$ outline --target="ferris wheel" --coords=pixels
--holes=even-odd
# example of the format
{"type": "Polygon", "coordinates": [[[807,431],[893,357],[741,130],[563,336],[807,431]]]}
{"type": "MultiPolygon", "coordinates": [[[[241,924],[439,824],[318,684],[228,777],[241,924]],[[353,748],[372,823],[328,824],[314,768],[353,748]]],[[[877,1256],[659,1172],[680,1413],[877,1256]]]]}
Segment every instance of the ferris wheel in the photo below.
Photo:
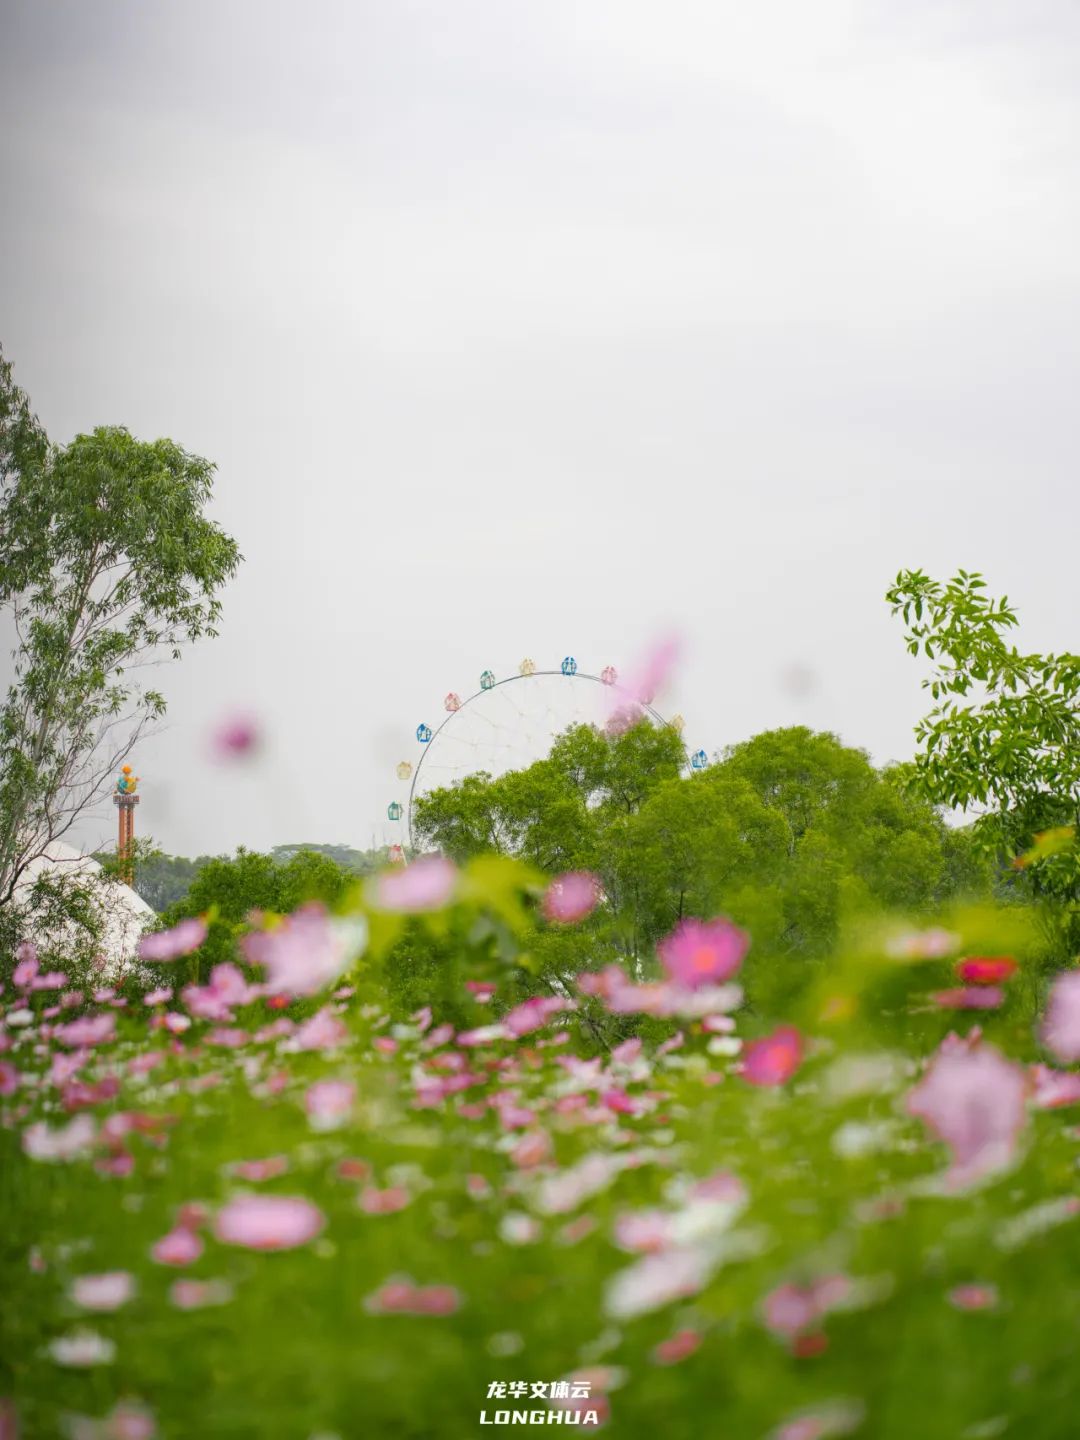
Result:
{"type": "MultiPolygon", "coordinates": [[[[484,772],[493,777],[528,766],[547,756],[555,740],[573,725],[585,724],[603,728],[614,711],[624,705],[649,716],[658,725],[669,725],[681,735],[684,727],[681,715],[666,720],[649,701],[635,698],[620,685],[617,670],[608,664],[597,674],[581,671],[574,656],[567,655],[558,668],[541,669],[530,659],[523,659],[516,672],[499,678],[490,668],[480,673],[477,690],[465,697],[451,690],[442,701],[443,716],[437,724],[422,719],[416,726],[414,759],[402,759],[395,768],[399,794],[387,804],[388,838],[391,861],[404,862],[406,847],[414,848],[414,813],[417,800],[431,790],[452,786],[469,775],[484,772]]],[[[709,762],[706,750],[686,751],[686,768],[701,771],[709,762]]]]}

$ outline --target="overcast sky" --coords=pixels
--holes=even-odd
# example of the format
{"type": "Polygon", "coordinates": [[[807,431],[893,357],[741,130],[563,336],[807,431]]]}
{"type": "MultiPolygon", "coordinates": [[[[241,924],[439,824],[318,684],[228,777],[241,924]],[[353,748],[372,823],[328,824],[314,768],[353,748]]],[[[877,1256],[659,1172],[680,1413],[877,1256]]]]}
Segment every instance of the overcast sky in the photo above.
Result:
{"type": "MultiPolygon", "coordinates": [[[[0,1],[0,132],[3,142],[0,339],[54,440],[113,422],[148,440],[165,434],[218,463],[214,516],[236,536],[247,561],[226,594],[223,631],[162,674],[170,725],[136,757],[144,794],[138,826],[176,854],[305,840],[370,844],[395,793],[394,762],[416,756],[416,722],[438,723],[446,691],[472,692],[482,668],[509,674],[526,653],[542,664],[623,665],[672,625],[685,639],[678,680],[662,707],[686,714],[688,740],[709,749],[791,722],[834,730],[881,761],[909,756],[925,696],[882,594],[900,567],[980,569],[1019,606],[1029,648],[1077,648],[1077,361],[1080,348],[1080,9],[1070,0],[383,0],[379,3],[0,1]],[[259,713],[272,739],[264,764],[243,775],[208,762],[205,736],[220,717],[242,707],[259,713]]],[[[113,832],[108,813],[87,841],[113,832]]]]}

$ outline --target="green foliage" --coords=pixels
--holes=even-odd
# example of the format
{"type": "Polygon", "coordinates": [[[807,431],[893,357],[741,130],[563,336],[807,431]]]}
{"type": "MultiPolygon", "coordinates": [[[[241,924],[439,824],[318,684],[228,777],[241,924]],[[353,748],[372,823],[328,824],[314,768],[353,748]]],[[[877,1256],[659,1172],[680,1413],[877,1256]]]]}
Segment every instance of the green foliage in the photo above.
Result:
{"type": "MultiPolygon", "coordinates": [[[[249,917],[253,911],[288,913],[307,901],[317,900],[333,907],[355,882],[355,876],[326,855],[306,850],[297,852],[282,864],[271,855],[239,849],[234,858],[218,857],[203,859],[184,896],[169,906],[159,918],[164,929],[187,917],[210,915],[209,936],[197,954],[180,965],[191,978],[205,979],[213,965],[233,957],[236,938],[248,928],[249,917]]],[[[167,972],[175,977],[178,966],[171,963],[167,972]]]]}
{"type": "Polygon", "coordinates": [[[1080,819],[1080,655],[1023,653],[1006,638],[1019,621],[1006,597],[994,601],[981,574],[962,571],[944,585],[917,570],[901,573],[887,594],[893,612],[904,619],[908,652],[931,660],[932,670],[922,683],[936,703],[915,729],[920,748],[909,783],[932,802],[978,811],[972,832],[980,846],[1003,862],[1016,862],[1024,889],[1055,900],[1075,914],[1080,895],[1080,848],[1074,835],[1080,819]],[[1053,831],[1062,842],[1039,848],[1038,836],[1053,831]]]}
{"type": "MultiPolygon", "coordinates": [[[[584,867],[600,874],[607,899],[588,925],[589,947],[542,932],[538,973],[552,983],[565,983],[577,971],[624,957],[643,964],[659,940],[683,918],[727,913],[754,932],[751,991],[759,1000],[803,984],[805,964],[826,955],[846,917],[870,906],[901,907],[912,913],[924,912],[953,895],[987,892],[989,877],[968,836],[949,830],[929,801],[905,792],[902,770],[876,771],[864,753],[801,727],[768,732],[728,749],[719,762],[703,772],[681,773],[686,758],[675,733],[643,724],[614,739],[583,725],[560,737],[547,760],[494,780],[482,774],[422,798],[417,807],[418,834],[458,860],[490,852],[518,855],[546,873],[584,867]]],[[[409,955],[418,966],[422,963],[415,941],[409,955]]]]}
{"type": "Polygon", "coordinates": [[[117,765],[129,752],[143,725],[165,713],[160,692],[138,687],[133,671],[164,652],[178,658],[182,644],[214,631],[221,610],[217,592],[235,571],[240,559],[235,542],[203,514],[211,494],[213,465],[168,440],[140,443],[121,427],[102,427],[57,450],[43,443],[5,366],[0,374],[0,411],[6,426],[0,478],[0,603],[11,611],[18,638],[13,681],[0,714],[0,902],[9,899],[25,866],[107,792],[117,765]]]}

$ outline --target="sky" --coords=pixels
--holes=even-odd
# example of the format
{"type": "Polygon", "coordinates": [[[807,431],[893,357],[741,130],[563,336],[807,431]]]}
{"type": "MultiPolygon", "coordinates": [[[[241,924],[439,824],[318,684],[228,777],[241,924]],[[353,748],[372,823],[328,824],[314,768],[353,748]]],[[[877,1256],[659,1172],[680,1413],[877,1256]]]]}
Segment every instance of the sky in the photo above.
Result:
{"type": "MultiPolygon", "coordinates": [[[[293,842],[384,843],[396,761],[417,759],[416,723],[439,723],[446,692],[473,693],[482,669],[509,676],[526,654],[544,669],[572,653],[583,671],[629,666],[658,635],[679,633],[682,659],[660,709],[685,715],[687,741],[710,752],[767,728],[798,723],[833,731],[881,763],[913,754],[912,726],[929,704],[883,594],[900,568],[979,570],[1018,606],[1028,649],[1076,649],[1077,375],[1080,352],[1080,9],[1066,0],[441,0],[284,4],[263,0],[0,0],[0,341],[53,440],[114,423],[147,440],[166,435],[218,464],[212,516],[236,537],[246,560],[225,593],[222,629],[156,678],[169,699],[168,725],[139,748],[140,831],[174,854],[293,842]],[[254,713],[267,738],[260,760],[242,767],[214,763],[207,737],[234,713],[254,713]]],[[[111,807],[78,832],[88,847],[113,834],[111,807]]]]}

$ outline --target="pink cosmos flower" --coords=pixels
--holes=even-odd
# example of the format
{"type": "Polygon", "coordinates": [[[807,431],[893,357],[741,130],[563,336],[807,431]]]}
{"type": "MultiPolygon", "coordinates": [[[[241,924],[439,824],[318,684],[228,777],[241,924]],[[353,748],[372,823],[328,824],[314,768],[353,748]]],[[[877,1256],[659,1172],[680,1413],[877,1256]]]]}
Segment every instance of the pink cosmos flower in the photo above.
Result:
{"type": "Polygon", "coordinates": [[[743,1053],[741,1077],[752,1085],[770,1087],[786,1083],[798,1069],[802,1059],[802,1040],[798,1030],[790,1026],[780,1026],[769,1035],[749,1043],[743,1053]]]}
{"type": "Polygon", "coordinates": [[[624,1212],[616,1217],[614,1229],[615,1242],[621,1249],[634,1253],[654,1253],[664,1250],[672,1241],[672,1228],[671,1217],[664,1211],[653,1209],[624,1212]]]}
{"type": "Polygon", "coordinates": [[[918,960],[942,958],[953,952],[960,944],[960,936],[939,927],[919,931],[909,932],[894,937],[886,946],[887,952],[892,958],[918,960]]]}
{"type": "Polygon", "coordinates": [[[996,1306],[998,1299],[998,1293],[995,1286],[986,1284],[966,1284],[955,1287],[948,1292],[948,1300],[957,1309],[971,1311],[987,1309],[996,1306]]]}
{"type": "Polygon", "coordinates": [[[297,1027],[293,1041],[296,1049],[300,1051],[311,1051],[333,1049],[339,1047],[347,1041],[349,1032],[344,1022],[330,1011],[326,1006],[297,1027]]]}
{"type": "Polygon", "coordinates": [[[311,1085],[305,1093],[305,1107],[312,1128],[323,1131],[339,1128],[349,1119],[356,1097],[356,1086],[352,1081],[337,1079],[327,1079],[311,1085]]]}
{"type": "Polygon", "coordinates": [[[168,1003],[171,1000],[173,993],[172,987],[160,987],[147,992],[143,997],[143,1002],[145,1006],[152,1007],[168,1003]]]}
{"type": "Polygon", "coordinates": [[[665,1365],[676,1364],[696,1352],[702,1342],[702,1337],[699,1331],[691,1329],[681,1329],[669,1338],[655,1346],[652,1352],[653,1363],[665,1365]]]}
{"type": "Polygon", "coordinates": [[[247,714],[236,714],[220,723],[211,736],[211,750],[217,758],[226,761],[250,756],[256,752],[262,739],[261,728],[254,716],[247,714]]]}
{"type": "MultiPolygon", "coordinates": [[[[100,1440],[153,1440],[158,1433],[153,1413],[143,1405],[125,1401],[117,1404],[104,1419],[100,1431],[94,1430],[95,1437],[100,1435],[100,1440]]],[[[77,1433],[81,1440],[82,1431],[77,1433]]]]}
{"type": "Polygon", "coordinates": [[[553,1015],[576,1008],[574,1002],[556,996],[536,996],[515,1007],[504,1017],[503,1024],[509,1035],[520,1038],[540,1028],[553,1015]]]}
{"type": "Polygon", "coordinates": [[[189,1265],[201,1257],[204,1248],[202,1239],[190,1227],[178,1226],[154,1243],[150,1252],[153,1260],[159,1264],[179,1267],[189,1265]]]}
{"type": "Polygon", "coordinates": [[[625,1320],[697,1294],[708,1281],[718,1261],[713,1249],[704,1245],[687,1245],[668,1248],[660,1252],[647,1254],[614,1275],[607,1285],[605,1297],[605,1311],[613,1320],[625,1320]]]}
{"type": "Polygon", "coordinates": [[[1041,1064],[1030,1066],[1030,1074],[1034,1085],[1033,1104],[1040,1109],[1050,1109],[1080,1103],[1080,1074],[1075,1072],[1059,1071],[1041,1064]]]}
{"type": "Polygon", "coordinates": [[[609,734],[616,735],[624,733],[642,718],[642,707],[652,704],[661,688],[665,685],[678,656],[679,642],[675,636],[667,636],[654,645],[644,658],[635,665],[613,696],[613,705],[608,717],[606,728],[609,734]]]}
{"type": "Polygon", "coordinates": [[[263,967],[267,973],[266,990],[271,994],[312,995],[334,983],[348,967],[363,942],[363,927],[357,922],[334,921],[323,906],[316,902],[302,906],[273,928],[256,931],[243,937],[241,947],[249,963],[263,967]]]}
{"type": "Polygon", "coordinates": [[[373,1186],[366,1186],[358,1198],[359,1207],[368,1215],[379,1215],[396,1213],[407,1206],[410,1202],[411,1197],[406,1189],[400,1186],[392,1186],[381,1190],[373,1186]]]}
{"type": "Polygon", "coordinates": [[[539,1129],[525,1133],[510,1152],[510,1157],[513,1163],[520,1168],[531,1168],[547,1160],[552,1155],[552,1142],[546,1131],[539,1129]]]}
{"type": "Polygon", "coordinates": [[[194,952],[205,942],[208,932],[207,921],[200,916],[182,920],[169,930],[144,935],[139,942],[139,956],[143,961],[166,962],[178,959],[194,952]]]}
{"type": "Polygon", "coordinates": [[[257,1160],[235,1162],[231,1167],[232,1173],[238,1178],[249,1183],[259,1183],[279,1177],[289,1170],[289,1162],[286,1156],[280,1155],[257,1160]]]}
{"type": "Polygon", "coordinates": [[[998,987],[987,984],[964,986],[934,993],[932,999],[940,1008],[989,1010],[998,1008],[1004,1003],[1005,995],[1003,990],[998,987]]]}
{"type": "Polygon", "coordinates": [[[294,1248],[307,1243],[321,1232],[325,1224],[325,1217],[317,1207],[304,1198],[261,1195],[240,1196],[218,1211],[214,1224],[215,1233],[219,1241],[261,1251],[273,1251],[294,1248]]]}
{"type": "Polygon", "coordinates": [[[493,983],[476,981],[465,981],[465,988],[470,991],[476,1003],[488,1003],[495,994],[496,987],[493,983]]]}
{"type": "Polygon", "coordinates": [[[544,895],[542,905],[545,917],[550,921],[566,924],[578,922],[586,917],[595,909],[601,894],[599,878],[587,871],[572,871],[560,875],[551,881],[544,895]]]}
{"type": "Polygon", "coordinates": [[[6,1097],[14,1094],[19,1085],[20,1077],[19,1072],[14,1065],[6,1061],[0,1061],[0,1096],[6,1097]]]}
{"type": "Polygon", "coordinates": [[[1010,1165],[1026,1118],[1027,1077],[1021,1067],[1008,1061],[992,1045],[980,1044],[969,1050],[941,1047],[932,1060],[922,1080],[907,1095],[908,1112],[921,1118],[934,1135],[949,1147],[952,1159],[944,1181],[950,1190],[960,1190],[1010,1165]]]}
{"type": "Polygon", "coordinates": [[[1080,970],[1072,970],[1059,975],[1052,985],[1041,1031],[1042,1042],[1061,1062],[1070,1064],[1080,1060],[1080,970]]]}
{"type": "Polygon", "coordinates": [[[71,1286],[71,1296],[75,1303],[85,1309],[102,1312],[115,1311],[131,1299],[135,1291],[134,1277],[127,1271],[113,1271],[76,1277],[71,1286]]]}
{"type": "Polygon", "coordinates": [[[455,1313],[461,1306],[461,1294],[453,1287],[445,1285],[419,1287],[406,1280],[387,1282],[365,1300],[365,1309],[374,1314],[405,1314],[431,1316],[444,1316],[455,1313]]]}
{"type": "Polygon", "coordinates": [[[12,982],[17,989],[24,989],[30,986],[39,969],[39,961],[38,952],[32,942],[25,940],[18,944],[15,951],[16,965],[12,974],[12,982]]]}
{"type": "Polygon", "coordinates": [[[113,1013],[102,1013],[94,1015],[82,1017],[55,1028],[54,1037],[67,1047],[71,1049],[102,1044],[112,1040],[115,1036],[116,1018],[113,1013]]]}
{"type": "Polygon", "coordinates": [[[62,990],[67,983],[67,976],[65,972],[57,971],[51,971],[37,974],[33,977],[30,987],[33,991],[62,990]]]}
{"type": "Polygon", "coordinates": [[[681,922],[671,934],[658,945],[658,952],[663,966],[671,980],[692,990],[729,980],[740,968],[749,945],[749,936],[724,916],[711,921],[689,919],[681,922]]]}
{"type": "Polygon", "coordinates": [[[233,1292],[228,1283],[222,1280],[201,1281],[190,1279],[181,1279],[174,1282],[170,1288],[169,1297],[172,1304],[177,1308],[183,1310],[192,1310],[226,1303],[232,1299],[233,1292]]]}
{"type": "Polygon", "coordinates": [[[451,862],[441,855],[424,855],[404,867],[383,872],[376,878],[374,892],[377,905],[381,910],[405,913],[423,912],[441,909],[449,902],[457,883],[457,869],[451,862]]]}

